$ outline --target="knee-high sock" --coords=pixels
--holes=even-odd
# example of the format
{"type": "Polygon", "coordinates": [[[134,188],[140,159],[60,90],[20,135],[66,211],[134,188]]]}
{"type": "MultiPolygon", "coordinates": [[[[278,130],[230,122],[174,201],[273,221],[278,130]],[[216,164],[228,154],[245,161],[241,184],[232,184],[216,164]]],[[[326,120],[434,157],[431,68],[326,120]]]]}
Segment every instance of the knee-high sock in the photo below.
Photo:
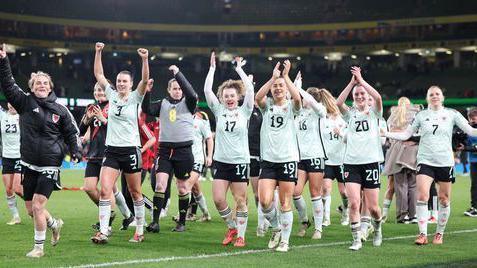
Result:
{"type": "Polygon", "coordinates": [[[131,212],[128,206],[127,206],[125,198],[121,191],[119,191],[115,193],[114,192],[116,204],[117,206],[124,218],[130,218],[131,216],[131,212]]]}
{"type": "Polygon", "coordinates": [[[429,211],[427,205],[428,205],[427,202],[423,201],[417,201],[416,207],[416,211],[418,220],[418,224],[419,232],[422,234],[427,235],[427,228],[429,216],[429,211]]]}
{"type": "Polygon", "coordinates": [[[450,203],[446,205],[445,205],[441,203],[440,204],[438,212],[438,218],[436,232],[442,234],[444,233],[446,226],[447,223],[451,212],[450,203]]]}
{"type": "Polygon", "coordinates": [[[384,199],[383,204],[383,217],[387,217],[389,209],[391,205],[392,201],[392,199],[384,199]]]}
{"type": "Polygon", "coordinates": [[[240,237],[245,238],[245,234],[247,226],[248,218],[248,211],[237,211],[236,214],[236,222],[238,233],[238,237],[240,237]]]}
{"type": "Polygon", "coordinates": [[[111,212],[111,201],[109,200],[101,200],[100,198],[99,205],[99,216],[100,228],[100,232],[103,234],[108,234],[109,218],[110,220],[111,212]]]}
{"type": "Polygon", "coordinates": [[[367,216],[362,216],[360,220],[360,227],[362,234],[364,234],[366,233],[368,229],[370,224],[371,224],[371,217],[367,216]]]}
{"type": "Polygon", "coordinates": [[[322,232],[323,214],[323,202],[321,196],[316,197],[312,198],[313,211],[313,215],[315,226],[315,230],[322,232]]]}
{"type": "Polygon", "coordinates": [[[265,223],[265,218],[262,207],[260,203],[258,203],[257,208],[257,214],[258,218],[257,223],[259,228],[263,228],[265,223]]]}
{"type": "Polygon", "coordinates": [[[303,197],[301,195],[297,197],[294,197],[293,201],[296,208],[298,212],[299,216],[299,221],[302,223],[308,222],[309,220],[307,216],[307,212],[306,203],[303,197]]]}
{"type": "Polygon", "coordinates": [[[179,223],[185,225],[186,219],[187,210],[189,205],[189,201],[190,195],[191,194],[187,193],[183,195],[179,195],[179,223]]]}
{"type": "Polygon", "coordinates": [[[219,212],[219,213],[222,218],[226,223],[228,228],[231,229],[236,229],[236,222],[233,220],[232,213],[231,209],[227,206],[224,210],[220,211],[219,212]]]}
{"type": "Polygon", "coordinates": [[[353,222],[350,224],[352,236],[354,241],[361,241],[360,223],[358,222],[353,222]]]}
{"type": "Polygon", "coordinates": [[[281,228],[281,241],[288,243],[289,243],[289,238],[291,233],[293,222],[293,212],[291,211],[286,211],[285,213],[283,210],[280,216],[281,228]]]}
{"type": "Polygon", "coordinates": [[[208,215],[209,213],[205,197],[201,192],[199,195],[195,196],[195,199],[199,207],[203,214],[208,215]]]}
{"type": "Polygon", "coordinates": [[[154,193],[153,202],[154,206],[153,207],[153,222],[155,223],[159,223],[160,213],[162,209],[164,201],[165,201],[165,193],[157,192],[154,193]]]}
{"type": "Polygon", "coordinates": [[[17,196],[13,195],[9,197],[7,195],[7,203],[8,207],[11,212],[13,217],[19,217],[19,214],[17,206],[16,197],[17,196]]]}
{"type": "Polygon", "coordinates": [[[273,229],[277,229],[279,228],[278,225],[278,214],[276,209],[274,205],[272,204],[269,208],[263,209],[262,210],[263,213],[265,217],[269,222],[271,226],[273,229]]]}
{"type": "Polygon", "coordinates": [[[136,234],[141,235],[143,235],[143,228],[145,220],[145,206],[143,198],[142,200],[134,201],[134,211],[136,222],[136,234]]]}
{"type": "Polygon", "coordinates": [[[332,195],[328,194],[322,197],[323,203],[323,218],[327,220],[330,220],[331,202],[331,196],[332,195]]]}
{"type": "Polygon", "coordinates": [[[43,250],[44,246],[44,244],[46,237],[46,230],[41,231],[37,231],[35,228],[34,235],[34,239],[35,247],[39,248],[43,250]]]}

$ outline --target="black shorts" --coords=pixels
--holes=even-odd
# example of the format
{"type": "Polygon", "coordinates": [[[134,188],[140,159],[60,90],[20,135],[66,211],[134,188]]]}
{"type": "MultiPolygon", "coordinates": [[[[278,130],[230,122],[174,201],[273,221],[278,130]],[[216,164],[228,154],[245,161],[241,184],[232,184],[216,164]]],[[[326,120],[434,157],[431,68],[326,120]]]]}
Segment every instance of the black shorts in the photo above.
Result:
{"type": "Polygon", "coordinates": [[[2,158],[2,166],[3,164],[2,170],[2,174],[7,174],[22,173],[22,166],[20,162],[21,160],[18,158],[2,158]]]}
{"type": "Polygon", "coordinates": [[[159,147],[159,156],[157,160],[156,167],[156,173],[162,173],[173,174],[178,179],[185,180],[189,179],[194,163],[194,158],[192,152],[191,146],[187,146],[185,147],[175,148],[159,147]]]}
{"type": "Polygon", "coordinates": [[[313,173],[322,173],[324,172],[325,164],[324,165],[325,159],[323,158],[312,158],[314,159],[309,159],[301,160],[298,164],[298,169],[306,172],[313,173]]]}
{"type": "Polygon", "coordinates": [[[224,180],[232,182],[244,182],[248,183],[249,173],[249,164],[230,164],[214,161],[213,168],[213,176],[214,180],[224,180]]]}
{"type": "Polygon", "coordinates": [[[454,167],[437,167],[424,164],[419,164],[417,167],[417,175],[424,175],[428,176],[432,178],[437,182],[448,182],[455,183],[454,167]]]}
{"type": "Polygon", "coordinates": [[[24,194],[24,201],[31,201],[34,194],[39,194],[43,195],[48,199],[54,190],[61,190],[60,175],[60,170],[48,170],[40,172],[24,167],[23,178],[22,182],[24,194]]]}
{"type": "Polygon", "coordinates": [[[265,161],[262,161],[260,165],[261,171],[259,179],[274,179],[278,181],[282,181],[297,182],[297,175],[298,167],[297,162],[292,161],[292,162],[277,163],[265,161]]]}
{"type": "Polygon", "coordinates": [[[373,163],[357,165],[344,164],[344,175],[345,183],[356,183],[360,184],[362,188],[373,189],[380,188],[380,174],[379,163],[375,162],[377,163],[373,163]]]}
{"type": "Polygon", "coordinates": [[[91,160],[87,162],[87,163],[85,171],[85,178],[91,177],[95,177],[99,178],[102,165],[100,161],[95,161],[91,160]]]}
{"type": "Polygon", "coordinates": [[[102,166],[113,168],[117,170],[120,170],[126,173],[133,173],[140,172],[142,168],[142,159],[140,149],[137,147],[120,147],[108,146],[105,150],[105,155],[102,164],[102,166]]]}
{"type": "Polygon", "coordinates": [[[203,174],[203,173],[205,169],[205,165],[201,163],[194,163],[193,166],[192,171],[199,173],[200,175],[203,174]]]}
{"type": "Polygon", "coordinates": [[[249,167],[250,171],[250,177],[258,177],[260,174],[260,162],[258,158],[250,158],[250,163],[249,167]]]}
{"type": "Polygon", "coordinates": [[[324,175],[325,173],[324,178],[333,180],[335,179],[340,183],[345,183],[344,179],[343,178],[343,166],[341,165],[327,165],[325,166],[324,175]]]}

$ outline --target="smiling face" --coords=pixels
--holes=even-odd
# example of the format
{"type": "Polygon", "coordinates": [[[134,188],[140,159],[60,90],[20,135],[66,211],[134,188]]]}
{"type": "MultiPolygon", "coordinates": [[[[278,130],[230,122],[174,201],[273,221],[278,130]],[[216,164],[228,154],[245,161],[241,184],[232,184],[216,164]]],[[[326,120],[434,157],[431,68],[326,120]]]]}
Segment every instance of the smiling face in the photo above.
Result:
{"type": "Polygon", "coordinates": [[[287,95],[288,90],[286,86],[285,80],[282,78],[277,78],[272,85],[271,92],[274,100],[276,101],[280,101],[286,98],[286,93],[287,95]]]}
{"type": "MultiPolygon", "coordinates": [[[[363,86],[357,85],[353,90],[353,100],[356,107],[360,109],[363,109],[370,104],[370,100],[369,99],[370,97],[366,91],[363,86]]],[[[372,104],[374,105],[374,99],[371,101],[373,102],[372,104]]]]}
{"type": "Polygon", "coordinates": [[[238,105],[239,97],[236,89],[234,88],[224,88],[222,92],[222,100],[227,109],[234,109],[238,107],[238,105]]]}
{"type": "Polygon", "coordinates": [[[429,105],[434,108],[438,108],[442,106],[443,106],[444,96],[441,89],[439,87],[435,86],[432,86],[428,89],[426,98],[428,105],[429,105]]]}
{"type": "Polygon", "coordinates": [[[125,95],[132,90],[133,83],[131,75],[126,73],[125,73],[122,72],[117,75],[116,84],[116,88],[119,94],[125,95]]]}
{"type": "Polygon", "coordinates": [[[50,80],[46,75],[38,75],[34,78],[31,90],[37,98],[46,98],[52,90],[50,80]]]}
{"type": "Polygon", "coordinates": [[[173,99],[175,100],[179,100],[182,98],[183,94],[182,90],[180,86],[177,81],[173,80],[175,81],[170,82],[168,89],[169,96],[173,99]]]}
{"type": "Polygon", "coordinates": [[[94,88],[94,96],[95,100],[101,103],[107,100],[105,93],[105,92],[97,82],[94,88]]]}

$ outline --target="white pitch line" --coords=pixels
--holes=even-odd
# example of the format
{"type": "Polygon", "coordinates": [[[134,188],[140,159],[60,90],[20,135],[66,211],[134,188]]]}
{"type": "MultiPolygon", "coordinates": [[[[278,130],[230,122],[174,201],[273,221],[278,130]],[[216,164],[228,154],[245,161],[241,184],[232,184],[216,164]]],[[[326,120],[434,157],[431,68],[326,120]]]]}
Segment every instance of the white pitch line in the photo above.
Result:
{"type": "MultiPolygon", "coordinates": [[[[105,267],[136,264],[155,263],[175,261],[188,260],[206,259],[213,258],[235,256],[242,255],[255,254],[268,252],[272,252],[274,249],[263,249],[261,250],[248,250],[233,252],[228,252],[212,254],[206,254],[187,256],[176,256],[148,259],[129,260],[125,261],[103,263],[93,264],[88,264],[76,266],[67,266],[70,268],[88,268],[105,267]]],[[[291,246],[290,249],[315,248],[333,246],[346,245],[350,244],[350,241],[343,241],[339,242],[335,242],[322,244],[313,244],[305,245],[291,246]]],[[[400,236],[385,238],[383,238],[383,241],[388,241],[406,239],[414,238],[416,235],[409,235],[407,236],[400,236]]],[[[461,230],[450,232],[445,233],[447,234],[451,234],[472,233],[477,232],[477,229],[469,229],[467,230],[461,230]]]]}

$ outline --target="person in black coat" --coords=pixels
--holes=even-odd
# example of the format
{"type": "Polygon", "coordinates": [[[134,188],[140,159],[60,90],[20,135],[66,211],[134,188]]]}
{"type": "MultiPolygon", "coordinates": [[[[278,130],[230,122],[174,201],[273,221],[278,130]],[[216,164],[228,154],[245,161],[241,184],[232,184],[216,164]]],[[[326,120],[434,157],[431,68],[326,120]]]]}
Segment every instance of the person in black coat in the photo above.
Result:
{"type": "Polygon", "coordinates": [[[25,256],[30,257],[40,257],[44,255],[43,248],[47,227],[53,231],[51,242],[53,246],[58,243],[60,236],[60,230],[63,224],[62,219],[54,219],[46,209],[46,204],[53,190],[61,189],[59,174],[59,170],[67,151],[69,151],[74,162],[78,162],[81,157],[79,150],[79,131],[73,116],[65,106],[57,102],[57,98],[53,91],[53,83],[49,75],[40,71],[32,74],[29,83],[31,94],[23,91],[16,83],[13,77],[6,51],[6,47],[4,43],[0,53],[0,85],[7,100],[18,112],[20,116],[21,140],[20,150],[21,154],[21,162],[24,167],[24,177],[22,182],[24,189],[24,197],[28,213],[34,218],[35,242],[34,249],[25,256]]]}

